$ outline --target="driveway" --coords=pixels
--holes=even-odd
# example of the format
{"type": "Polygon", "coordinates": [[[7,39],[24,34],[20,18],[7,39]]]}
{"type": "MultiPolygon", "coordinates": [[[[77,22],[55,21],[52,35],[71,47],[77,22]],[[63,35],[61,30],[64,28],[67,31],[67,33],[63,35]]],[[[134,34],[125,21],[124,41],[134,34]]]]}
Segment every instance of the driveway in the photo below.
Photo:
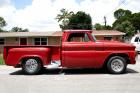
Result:
{"type": "Polygon", "coordinates": [[[60,73],[60,70],[44,70],[41,75],[24,75],[21,70],[22,69],[16,68],[5,66],[0,66],[0,93],[140,93],[140,57],[139,55],[136,65],[128,65],[127,71],[125,74],[117,75],[108,74],[101,70],[90,69],[70,70],[65,70],[60,73]]]}

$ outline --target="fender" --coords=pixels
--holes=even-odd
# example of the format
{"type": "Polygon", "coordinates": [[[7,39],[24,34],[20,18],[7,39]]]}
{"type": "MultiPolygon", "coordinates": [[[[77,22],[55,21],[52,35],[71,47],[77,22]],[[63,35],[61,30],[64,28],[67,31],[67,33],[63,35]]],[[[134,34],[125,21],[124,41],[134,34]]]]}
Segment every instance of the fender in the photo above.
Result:
{"type": "Polygon", "coordinates": [[[14,48],[9,50],[6,62],[7,65],[11,66],[15,66],[19,64],[20,64],[20,62],[23,58],[28,57],[37,57],[41,59],[39,60],[41,60],[43,65],[49,64],[51,59],[50,50],[49,48],[14,48]]]}
{"type": "Polygon", "coordinates": [[[44,60],[42,56],[36,55],[24,55],[20,57],[18,61],[18,63],[19,61],[21,65],[21,61],[25,58],[39,58],[44,66],[46,64],[46,60],[44,60]]]}
{"type": "Polygon", "coordinates": [[[104,62],[103,66],[109,58],[115,55],[118,56],[116,55],[121,56],[128,57],[129,60],[130,57],[127,52],[128,51],[122,51],[124,52],[120,51],[122,52],[117,51],[115,52],[110,52],[106,57],[104,60],[104,62]]]}

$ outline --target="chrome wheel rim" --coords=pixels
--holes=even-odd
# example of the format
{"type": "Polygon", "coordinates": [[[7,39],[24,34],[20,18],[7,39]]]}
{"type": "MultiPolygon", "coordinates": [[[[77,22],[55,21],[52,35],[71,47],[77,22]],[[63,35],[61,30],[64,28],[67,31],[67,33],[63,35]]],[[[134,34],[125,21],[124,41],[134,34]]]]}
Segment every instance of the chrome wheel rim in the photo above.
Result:
{"type": "Polygon", "coordinates": [[[118,72],[120,72],[124,69],[124,65],[122,60],[120,59],[114,59],[111,63],[111,67],[113,71],[118,72]]]}
{"type": "Polygon", "coordinates": [[[31,73],[35,71],[37,69],[38,65],[37,61],[34,59],[28,59],[25,64],[25,67],[27,71],[31,73]]]}

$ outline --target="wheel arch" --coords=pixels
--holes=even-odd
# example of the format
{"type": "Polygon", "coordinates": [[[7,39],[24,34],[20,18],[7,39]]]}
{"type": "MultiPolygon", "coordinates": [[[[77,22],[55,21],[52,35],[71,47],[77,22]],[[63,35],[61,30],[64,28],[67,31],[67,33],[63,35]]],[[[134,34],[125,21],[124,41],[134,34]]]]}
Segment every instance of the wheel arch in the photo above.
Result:
{"type": "Polygon", "coordinates": [[[124,53],[113,53],[109,55],[105,60],[103,65],[104,67],[108,64],[107,63],[111,57],[115,56],[119,56],[124,58],[125,59],[127,64],[131,63],[130,62],[130,60],[128,54],[124,53]]]}
{"type": "Polygon", "coordinates": [[[43,60],[40,56],[34,55],[27,55],[22,57],[21,57],[19,62],[21,63],[19,63],[21,66],[22,62],[23,62],[27,59],[32,58],[36,59],[40,61],[42,66],[43,66],[43,60]]]}

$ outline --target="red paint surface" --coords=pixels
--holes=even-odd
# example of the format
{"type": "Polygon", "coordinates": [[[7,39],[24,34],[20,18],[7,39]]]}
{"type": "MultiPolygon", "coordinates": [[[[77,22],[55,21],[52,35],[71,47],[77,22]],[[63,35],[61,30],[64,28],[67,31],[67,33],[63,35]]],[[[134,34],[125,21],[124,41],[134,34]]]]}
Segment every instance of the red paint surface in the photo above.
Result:
{"type": "Polygon", "coordinates": [[[20,63],[20,62],[23,58],[30,57],[37,57],[41,59],[43,63],[43,65],[46,65],[50,63],[52,59],[53,60],[61,60],[61,63],[62,67],[75,68],[98,68],[102,67],[104,63],[110,55],[115,54],[123,54],[127,55],[130,60],[130,63],[128,64],[135,64],[135,58],[136,54],[135,51],[135,47],[132,45],[127,44],[119,42],[113,41],[95,41],[91,35],[91,31],[66,31],[63,33],[62,42],[62,46],[5,46],[4,49],[4,57],[6,64],[11,66],[15,66],[20,63]],[[89,37],[91,41],[89,42],[67,42],[67,40],[69,36],[71,33],[86,33],[89,37]]]}
{"type": "Polygon", "coordinates": [[[45,65],[49,64],[51,60],[60,60],[60,53],[59,55],[60,51],[60,46],[5,46],[4,48],[5,52],[4,50],[4,56],[5,62],[6,64],[11,66],[15,66],[20,63],[20,61],[24,58],[33,58],[35,57],[40,58],[43,63],[43,65],[45,65]]]}

